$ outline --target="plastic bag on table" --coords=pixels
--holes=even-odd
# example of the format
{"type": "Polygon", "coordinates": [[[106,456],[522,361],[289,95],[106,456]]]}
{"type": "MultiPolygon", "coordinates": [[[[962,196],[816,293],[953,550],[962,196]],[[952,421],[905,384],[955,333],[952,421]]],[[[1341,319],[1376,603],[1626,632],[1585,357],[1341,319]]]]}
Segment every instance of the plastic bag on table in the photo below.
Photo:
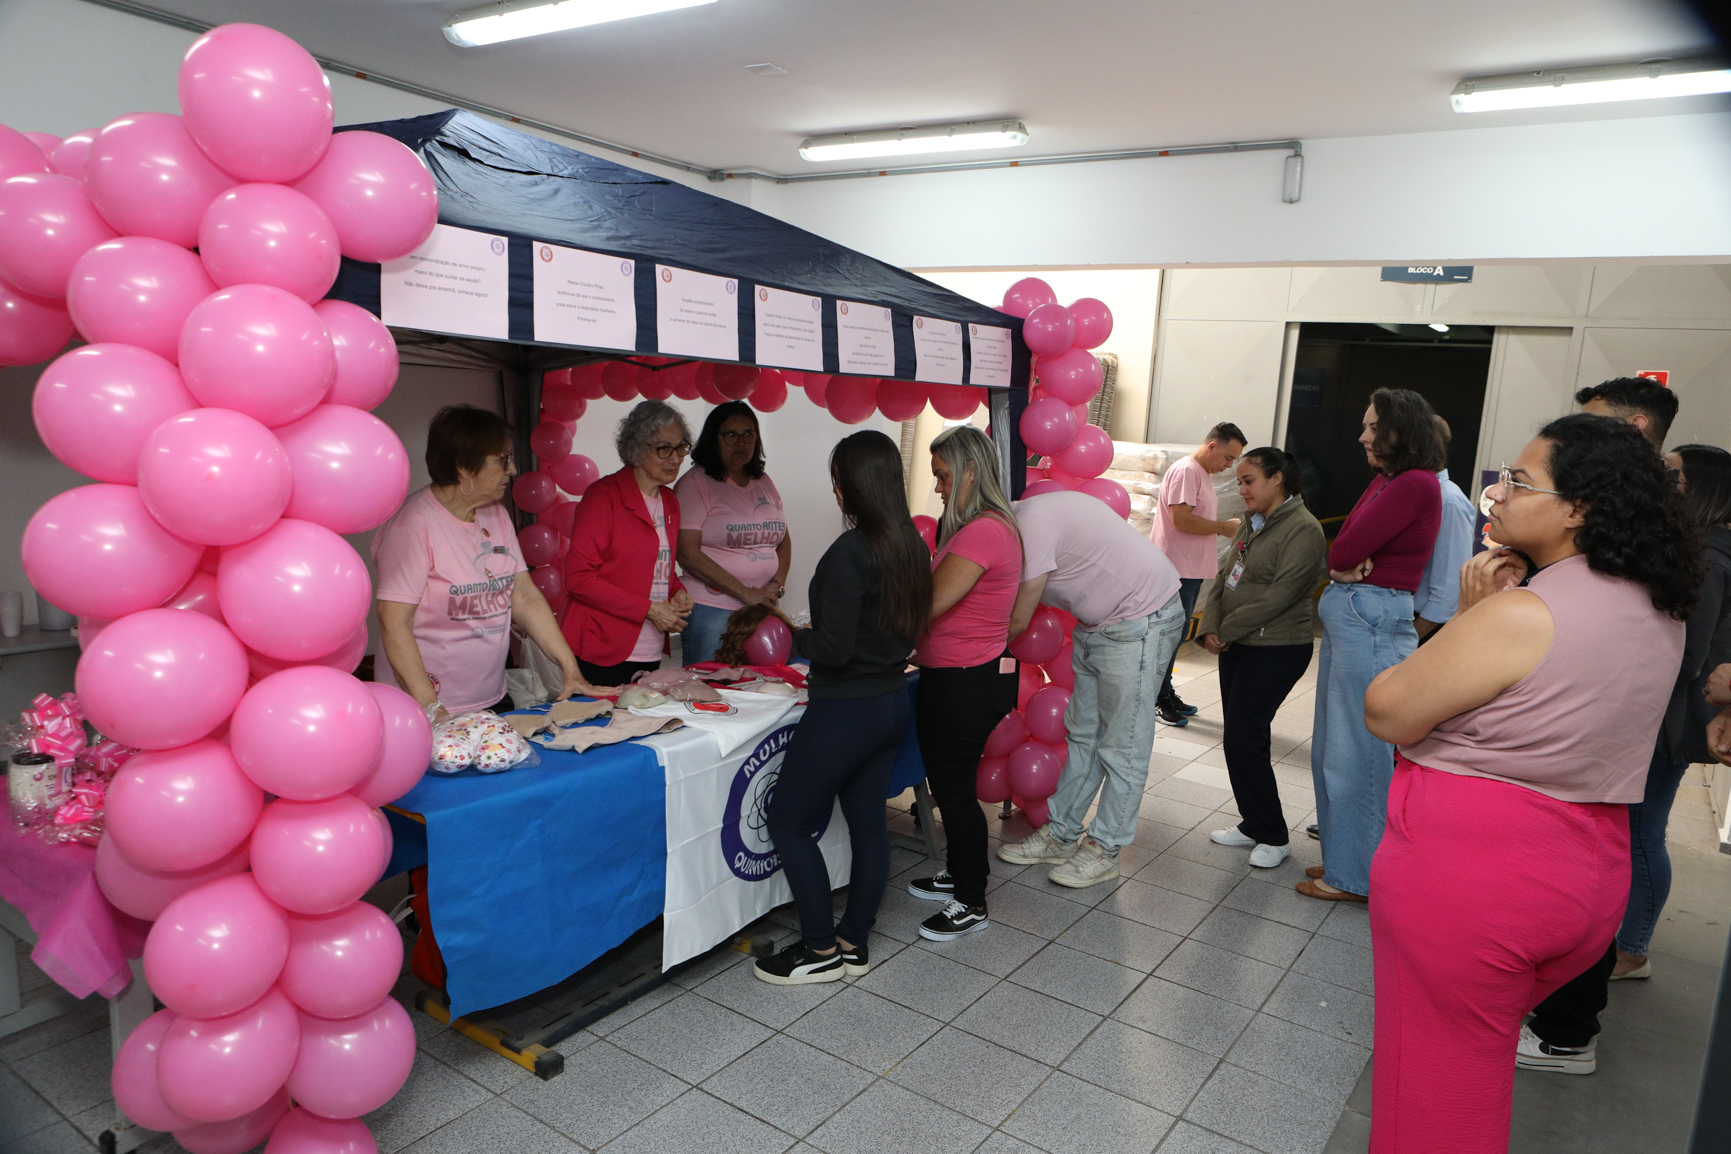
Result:
{"type": "Polygon", "coordinates": [[[471,768],[484,773],[494,773],[528,765],[539,765],[540,759],[533,746],[519,735],[511,724],[490,711],[477,711],[450,718],[434,727],[430,773],[452,774],[471,768]]]}

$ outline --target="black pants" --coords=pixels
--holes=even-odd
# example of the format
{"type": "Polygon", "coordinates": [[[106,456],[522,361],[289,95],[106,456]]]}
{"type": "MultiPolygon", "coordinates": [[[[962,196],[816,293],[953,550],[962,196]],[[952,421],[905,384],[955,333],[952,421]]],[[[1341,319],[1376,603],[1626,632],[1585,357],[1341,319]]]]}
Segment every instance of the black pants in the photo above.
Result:
{"type": "Polygon", "coordinates": [[[768,807],[768,831],[781,860],[800,918],[803,940],[812,949],[825,950],[834,946],[838,934],[856,947],[866,945],[888,879],[889,845],[885,822],[885,799],[898,750],[906,734],[911,709],[905,687],[873,698],[812,699],[789,744],[768,807]],[[812,835],[831,813],[838,796],[849,831],[853,859],[847,904],[839,926],[833,921],[829,869],[812,835]]]}
{"type": "Polygon", "coordinates": [[[1159,695],[1161,701],[1177,695],[1171,680],[1178,650],[1189,627],[1189,622],[1194,612],[1204,578],[1180,578],[1180,586],[1179,595],[1185,618],[1183,630],[1180,634],[1179,646],[1175,646],[1165,671],[1159,695]]]}
{"type": "Polygon", "coordinates": [[[1314,645],[1247,646],[1241,643],[1232,645],[1219,656],[1218,674],[1223,706],[1224,755],[1241,820],[1238,830],[1259,843],[1276,846],[1288,845],[1288,830],[1271,761],[1271,724],[1276,712],[1310,664],[1314,645]]]}
{"type": "Polygon", "coordinates": [[[598,666],[579,657],[578,661],[580,673],[590,684],[598,686],[621,686],[629,683],[634,675],[639,672],[652,672],[660,667],[659,661],[639,662],[627,661],[607,666],[598,666]]]}
{"type": "Polygon", "coordinates": [[[513,699],[509,693],[508,693],[497,702],[486,709],[498,714],[503,714],[515,711],[516,707],[513,699]]]}
{"type": "Polygon", "coordinates": [[[975,791],[978,766],[988,736],[1005,715],[1015,708],[1018,685],[1017,673],[1000,673],[999,657],[974,667],[925,667],[920,674],[915,721],[922,758],[933,799],[942,815],[947,842],[946,865],[956,887],[955,898],[971,906],[984,906],[989,870],[987,824],[975,791]]]}
{"type": "Polygon", "coordinates": [[[1599,1015],[1608,1004],[1608,984],[1617,959],[1614,939],[1603,957],[1587,970],[1555,991],[1535,1008],[1530,1027],[1541,1039],[1554,1045],[1569,1048],[1583,1048],[1600,1032],[1599,1015]]]}

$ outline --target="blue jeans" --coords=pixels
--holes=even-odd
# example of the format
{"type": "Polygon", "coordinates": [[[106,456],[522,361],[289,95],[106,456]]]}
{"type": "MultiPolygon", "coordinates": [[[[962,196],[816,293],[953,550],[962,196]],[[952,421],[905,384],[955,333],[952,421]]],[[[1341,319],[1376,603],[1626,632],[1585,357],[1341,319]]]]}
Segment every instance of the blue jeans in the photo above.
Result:
{"type": "Polygon", "coordinates": [[[1067,758],[1056,791],[1048,803],[1052,835],[1064,842],[1076,841],[1085,831],[1111,855],[1133,840],[1152,753],[1159,683],[1183,632],[1184,610],[1176,593],[1158,612],[1089,631],[1078,627],[1073,634],[1074,687],[1065,718],[1068,734],[1067,758]],[[1085,824],[1087,810],[1099,793],[1098,808],[1091,828],[1085,824]]]}
{"type": "Polygon", "coordinates": [[[1369,868],[1383,832],[1394,765],[1394,747],[1369,734],[1364,721],[1364,695],[1374,676],[1412,655],[1417,645],[1411,592],[1364,584],[1333,584],[1322,595],[1318,610],[1324,629],[1320,652],[1311,759],[1318,818],[1328,885],[1360,895],[1369,895],[1369,868]]]}
{"type": "Polygon", "coordinates": [[[1629,955],[1644,956],[1648,953],[1653,930],[1668,898],[1672,874],[1666,843],[1668,817],[1678,788],[1689,763],[1670,763],[1657,750],[1650,764],[1643,801],[1629,805],[1631,864],[1631,885],[1628,906],[1616,939],[1616,947],[1629,955]]]}
{"type": "Polygon", "coordinates": [[[687,665],[714,660],[715,653],[732,611],[696,603],[692,609],[685,628],[681,635],[683,663],[687,665]]]}
{"type": "MultiPolygon", "coordinates": [[[[1199,578],[1180,578],[1180,596],[1185,623],[1194,611],[1201,587],[1205,579],[1199,578]]],[[[1164,698],[1174,695],[1175,691],[1171,680],[1178,645],[1174,645],[1172,658],[1167,661],[1159,697],[1164,698]]],[[[1183,630],[1179,635],[1182,644],[1183,630]]]]}

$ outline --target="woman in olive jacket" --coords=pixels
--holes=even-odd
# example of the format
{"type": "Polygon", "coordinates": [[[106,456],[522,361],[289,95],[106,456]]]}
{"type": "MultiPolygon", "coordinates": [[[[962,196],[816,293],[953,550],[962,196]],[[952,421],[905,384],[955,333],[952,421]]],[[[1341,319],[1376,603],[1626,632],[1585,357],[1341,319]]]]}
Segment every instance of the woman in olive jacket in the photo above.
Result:
{"type": "Polygon", "coordinates": [[[1221,564],[1207,600],[1199,634],[1204,646],[1217,657],[1224,718],[1224,754],[1241,821],[1237,827],[1214,831],[1210,838],[1218,844],[1250,848],[1250,865],[1270,869],[1288,857],[1288,828],[1271,762],[1271,722],[1282,703],[1309,666],[1314,648],[1314,593],[1327,572],[1327,550],[1322,527],[1303,504],[1297,460],[1278,448],[1264,447],[1245,453],[1235,469],[1247,514],[1221,564]]]}

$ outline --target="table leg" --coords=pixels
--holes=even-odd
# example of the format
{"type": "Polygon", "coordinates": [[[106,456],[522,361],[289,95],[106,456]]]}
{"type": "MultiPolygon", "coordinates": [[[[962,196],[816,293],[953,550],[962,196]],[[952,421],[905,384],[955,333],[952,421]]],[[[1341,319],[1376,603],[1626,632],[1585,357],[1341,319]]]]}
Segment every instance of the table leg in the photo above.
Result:
{"type": "MultiPolygon", "coordinates": [[[[124,1042],[131,1032],[155,1011],[155,1000],[145,978],[141,960],[132,960],[133,979],[120,995],[109,1000],[109,1010],[112,1053],[117,1056],[124,1042]]],[[[158,1134],[131,1121],[116,1107],[114,1124],[100,1135],[99,1145],[103,1154],[124,1154],[137,1148],[158,1134]]]]}

